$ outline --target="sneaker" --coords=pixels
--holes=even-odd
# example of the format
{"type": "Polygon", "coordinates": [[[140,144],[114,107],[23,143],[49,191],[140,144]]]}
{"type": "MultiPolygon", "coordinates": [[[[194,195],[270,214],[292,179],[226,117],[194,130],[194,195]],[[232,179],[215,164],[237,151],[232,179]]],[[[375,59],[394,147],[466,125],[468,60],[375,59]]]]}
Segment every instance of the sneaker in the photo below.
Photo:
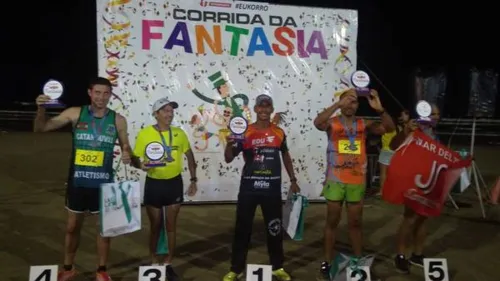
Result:
{"type": "Polygon", "coordinates": [[[325,261],[321,263],[321,266],[319,271],[319,275],[317,279],[317,281],[330,281],[330,265],[328,264],[329,263],[325,261]]]}
{"type": "Polygon", "coordinates": [[[232,271],[228,272],[223,278],[223,281],[234,281],[239,280],[243,277],[243,273],[240,273],[238,274],[232,271]]]}
{"type": "Polygon", "coordinates": [[[412,254],[412,255],[409,260],[409,263],[418,267],[424,268],[423,267],[423,261],[425,257],[423,256],[425,255],[418,255],[412,254]]]}
{"type": "Polygon", "coordinates": [[[96,275],[96,279],[94,280],[99,281],[112,281],[111,277],[109,276],[107,272],[103,271],[99,272],[97,272],[96,275]]]}
{"type": "Polygon", "coordinates": [[[275,270],[272,273],[273,276],[279,281],[289,281],[291,280],[291,276],[282,268],[275,270]]]}
{"type": "Polygon", "coordinates": [[[167,265],[166,268],[166,276],[168,281],[178,281],[179,279],[178,275],[175,273],[171,265],[167,265]]]}
{"type": "Polygon", "coordinates": [[[58,274],[57,280],[60,281],[70,281],[74,279],[77,274],[76,270],[74,268],[68,271],[64,270],[59,271],[58,274]]]}
{"type": "Polygon", "coordinates": [[[394,266],[395,266],[397,271],[404,274],[409,274],[410,272],[409,266],[410,266],[409,262],[405,257],[404,255],[397,255],[394,260],[394,266]]]}

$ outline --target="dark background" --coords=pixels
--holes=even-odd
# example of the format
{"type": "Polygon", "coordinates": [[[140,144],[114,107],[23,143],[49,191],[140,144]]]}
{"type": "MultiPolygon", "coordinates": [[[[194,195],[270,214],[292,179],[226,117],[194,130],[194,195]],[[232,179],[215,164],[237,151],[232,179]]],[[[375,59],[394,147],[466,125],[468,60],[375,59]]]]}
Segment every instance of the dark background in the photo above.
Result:
{"type": "MultiPolygon", "coordinates": [[[[471,66],[499,68],[498,15],[493,1],[488,7],[477,2],[419,1],[380,1],[374,0],[326,1],[312,0],[306,1],[276,0],[272,1],[253,1],[290,5],[357,9],[359,13],[358,54],[358,68],[367,71],[372,77],[372,86],[380,91],[385,106],[392,112],[399,111],[400,107],[389,95],[386,88],[406,107],[411,107],[411,75],[417,66],[427,71],[444,67],[448,75],[449,83],[444,116],[456,118],[465,116],[468,104],[468,75],[471,66]]],[[[65,86],[64,102],[69,105],[79,105],[87,102],[86,88],[90,78],[97,75],[96,10],[96,0],[55,0],[30,2],[17,1],[4,4],[1,39],[3,51],[2,76],[2,100],[0,109],[33,110],[34,106],[20,103],[25,102],[32,103],[46,80],[53,78],[62,81],[65,86]]],[[[500,98],[497,98],[496,117],[500,116],[499,108],[500,98]]]]}

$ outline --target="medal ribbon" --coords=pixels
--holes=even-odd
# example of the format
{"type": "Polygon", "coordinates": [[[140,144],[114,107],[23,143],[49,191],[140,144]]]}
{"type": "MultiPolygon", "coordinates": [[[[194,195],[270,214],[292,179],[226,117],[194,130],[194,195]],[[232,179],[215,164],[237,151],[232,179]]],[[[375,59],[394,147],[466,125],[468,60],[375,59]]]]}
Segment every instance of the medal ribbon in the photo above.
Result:
{"type": "Polygon", "coordinates": [[[168,130],[169,134],[169,146],[167,146],[166,141],[158,125],[155,125],[155,127],[159,133],[162,141],[162,143],[165,149],[165,151],[167,155],[166,161],[168,162],[172,162],[174,160],[172,156],[172,141],[173,139],[171,127],[170,126],[168,130]]]}
{"type": "Polygon", "coordinates": [[[350,145],[353,147],[355,145],[355,141],[357,134],[357,120],[355,120],[354,119],[352,128],[353,134],[349,129],[347,126],[343,117],[341,117],[341,121],[342,125],[343,126],[347,136],[348,136],[350,143],[350,145]]]}
{"type": "Polygon", "coordinates": [[[100,143],[100,142],[98,139],[98,138],[101,133],[103,124],[109,111],[107,109],[106,111],[102,118],[101,117],[100,119],[99,126],[96,126],[96,124],[95,120],[100,118],[95,117],[91,108],[92,107],[88,107],[89,114],[91,115],[92,121],[92,132],[94,139],[94,143],[95,141],[96,145],[100,143]]]}

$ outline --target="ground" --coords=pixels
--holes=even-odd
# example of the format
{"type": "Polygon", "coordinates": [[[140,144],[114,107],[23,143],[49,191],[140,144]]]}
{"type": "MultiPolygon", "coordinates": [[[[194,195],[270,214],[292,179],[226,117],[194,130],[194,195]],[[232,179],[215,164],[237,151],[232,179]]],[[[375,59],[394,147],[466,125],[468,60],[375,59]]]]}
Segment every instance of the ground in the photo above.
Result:
{"type": "MultiPolygon", "coordinates": [[[[30,265],[60,264],[62,259],[63,236],[65,227],[64,188],[70,142],[68,134],[56,133],[51,134],[3,133],[0,137],[0,260],[3,280],[27,280],[30,265]]],[[[430,221],[426,252],[429,256],[446,258],[449,265],[450,281],[498,281],[500,262],[500,225],[482,218],[475,193],[470,191],[455,198],[462,203],[469,203],[473,207],[456,210],[448,207],[442,216],[430,221]]],[[[233,230],[235,206],[230,204],[213,205],[184,206],[181,210],[178,226],[178,247],[174,266],[185,281],[219,281],[229,268],[230,246],[233,230]]],[[[413,269],[411,275],[400,275],[393,270],[392,261],[395,251],[395,232],[400,220],[401,208],[387,205],[372,197],[365,208],[363,225],[366,252],[376,254],[376,261],[371,271],[384,281],[424,280],[422,270],[413,269]]],[[[298,242],[287,239],[285,243],[286,267],[297,281],[312,281],[322,258],[322,230],[324,219],[324,206],[320,203],[309,205],[306,211],[305,241],[298,242]]],[[[147,241],[148,223],[143,212],[143,230],[113,240],[109,269],[114,281],[137,280],[137,267],[148,262],[147,241]]],[[[93,221],[89,218],[82,233],[82,241],[77,256],[77,269],[83,273],[75,281],[90,280],[96,264],[95,245],[96,228],[93,221]]],[[[265,242],[264,224],[259,211],[255,220],[252,245],[247,262],[268,264],[265,242]]],[[[348,239],[344,219],[338,234],[338,249],[346,251],[348,239]]],[[[487,170],[494,170],[496,161],[479,164],[487,170]]],[[[487,155],[493,160],[497,158],[487,155]]]]}

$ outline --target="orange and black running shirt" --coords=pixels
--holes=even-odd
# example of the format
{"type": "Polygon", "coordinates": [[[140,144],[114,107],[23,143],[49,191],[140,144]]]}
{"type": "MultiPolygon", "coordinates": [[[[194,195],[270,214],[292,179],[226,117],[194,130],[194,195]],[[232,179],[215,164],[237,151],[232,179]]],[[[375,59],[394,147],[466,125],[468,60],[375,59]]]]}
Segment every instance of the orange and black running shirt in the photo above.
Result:
{"type": "Polygon", "coordinates": [[[245,162],[242,173],[240,192],[253,193],[257,193],[272,194],[277,196],[281,196],[281,175],[282,171],[281,160],[281,153],[287,152],[288,148],[286,142],[286,136],[283,130],[277,126],[272,124],[270,127],[262,129],[258,128],[253,124],[251,124],[245,134],[244,140],[235,144],[233,148],[233,155],[237,155],[242,151],[245,162]]]}

